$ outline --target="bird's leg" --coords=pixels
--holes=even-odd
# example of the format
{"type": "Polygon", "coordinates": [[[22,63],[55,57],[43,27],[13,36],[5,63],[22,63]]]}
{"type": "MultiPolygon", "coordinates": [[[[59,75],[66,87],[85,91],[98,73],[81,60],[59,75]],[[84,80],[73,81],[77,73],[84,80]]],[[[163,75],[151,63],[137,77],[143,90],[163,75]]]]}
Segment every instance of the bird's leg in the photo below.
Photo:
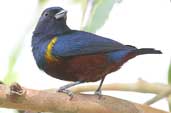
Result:
{"type": "Polygon", "coordinates": [[[58,89],[58,92],[62,92],[67,94],[68,95],[72,98],[73,97],[73,93],[69,90],[66,90],[69,88],[76,85],[83,83],[83,81],[75,81],[77,82],[73,82],[63,86],[58,89]]]}
{"type": "Polygon", "coordinates": [[[99,99],[101,97],[102,93],[101,94],[101,89],[103,82],[105,78],[104,76],[101,80],[100,84],[96,91],[95,90],[95,94],[99,96],[99,99]]]}

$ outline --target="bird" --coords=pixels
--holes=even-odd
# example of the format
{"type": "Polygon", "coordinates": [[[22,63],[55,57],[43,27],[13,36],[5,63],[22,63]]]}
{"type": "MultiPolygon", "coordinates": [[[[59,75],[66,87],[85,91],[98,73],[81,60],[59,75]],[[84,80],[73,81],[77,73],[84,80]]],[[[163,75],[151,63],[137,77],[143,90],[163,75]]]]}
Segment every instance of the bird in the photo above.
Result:
{"type": "Polygon", "coordinates": [[[33,32],[32,40],[31,44],[32,48],[33,56],[39,69],[43,71],[47,74],[54,78],[66,81],[70,81],[70,83],[60,87],[57,91],[63,93],[65,93],[70,96],[73,96],[73,92],[70,91],[69,88],[85,82],[93,82],[100,81],[100,84],[95,92],[98,96],[102,95],[101,88],[103,84],[105,78],[108,74],[116,71],[120,69],[124,63],[133,58],[140,55],[149,54],[159,54],[163,53],[159,50],[156,50],[152,48],[141,48],[139,49],[134,46],[130,45],[126,45],[114,40],[88,32],[79,30],[73,30],[69,28],[66,22],[67,18],[67,11],[61,7],[49,7],[43,11],[33,32]]]}

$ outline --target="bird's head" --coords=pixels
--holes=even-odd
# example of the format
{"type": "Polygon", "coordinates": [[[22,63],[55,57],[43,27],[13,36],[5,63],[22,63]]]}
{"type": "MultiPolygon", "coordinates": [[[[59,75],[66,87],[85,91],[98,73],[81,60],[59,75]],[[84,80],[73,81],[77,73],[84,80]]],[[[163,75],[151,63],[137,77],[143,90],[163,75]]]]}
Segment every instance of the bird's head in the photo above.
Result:
{"type": "Polygon", "coordinates": [[[46,19],[44,20],[49,19],[53,19],[58,22],[66,21],[66,17],[67,11],[60,7],[52,7],[45,9],[41,15],[40,19],[42,20],[46,19]]]}
{"type": "Polygon", "coordinates": [[[46,9],[45,9],[41,15],[41,17],[40,17],[37,25],[35,29],[34,33],[47,34],[45,35],[61,34],[70,29],[68,27],[66,24],[67,12],[67,11],[60,7],[51,7],[46,9]]]}

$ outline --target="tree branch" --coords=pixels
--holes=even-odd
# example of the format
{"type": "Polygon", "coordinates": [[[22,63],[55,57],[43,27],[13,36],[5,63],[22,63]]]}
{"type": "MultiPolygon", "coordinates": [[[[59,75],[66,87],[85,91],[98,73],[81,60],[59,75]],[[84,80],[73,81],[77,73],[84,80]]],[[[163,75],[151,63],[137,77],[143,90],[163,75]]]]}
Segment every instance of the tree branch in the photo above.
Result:
{"type": "MultiPolygon", "coordinates": [[[[102,86],[102,90],[105,91],[105,90],[107,91],[111,90],[112,91],[130,91],[137,92],[146,93],[161,94],[159,93],[164,92],[170,90],[171,90],[171,89],[170,85],[163,84],[159,83],[150,83],[140,79],[135,83],[119,83],[105,84],[102,86]]],[[[88,87],[86,86],[78,86],[70,88],[70,90],[71,90],[76,93],[79,92],[77,93],[81,92],[94,91],[97,89],[98,85],[89,85],[88,87]]]]}
{"type": "Polygon", "coordinates": [[[167,89],[169,90],[164,90],[166,91],[162,92],[151,99],[146,102],[145,103],[145,104],[150,105],[160,100],[165,97],[168,97],[171,93],[171,89],[167,89]]]}
{"type": "Polygon", "coordinates": [[[168,113],[166,112],[149,107],[146,105],[141,105],[130,102],[120,99],[112,97],[107,96],[103,96],[100,100],[96,95],[76,94],[75,94],[73,99],[71,100],[70,101],[70,97],[65,94],[61,93],[54,93],[46,91],[41,91],[29,89],[24,88],[17,84],[14,84],[10,86],[2,85],[0,85],[0,107],[11,108],[23,110],[39,111],[44,112],[66,113],[168,113]]]}
{"type": "MultiPolygon", "coordinates": [[[[159,100],[163,98],[168,97],[171,93],[171,86],[169,85],[158,83],[149,83],[143,80],[139,79],[136,83],[119,83],[105,84],[102,86],[102,90],[105,90],[110,91],[108,90],[115,91],[129,91],[145,93],[149,93],[158,94],[150,100],[144,103],[150,105],[159,100]]],[[[81,92],[94,91],[96,90],[98,86],[96,85],[89,85],[88,87],[86,86],[79,86],[70,88],[71,91],[76,92],[74,93],[81,92]]]]}

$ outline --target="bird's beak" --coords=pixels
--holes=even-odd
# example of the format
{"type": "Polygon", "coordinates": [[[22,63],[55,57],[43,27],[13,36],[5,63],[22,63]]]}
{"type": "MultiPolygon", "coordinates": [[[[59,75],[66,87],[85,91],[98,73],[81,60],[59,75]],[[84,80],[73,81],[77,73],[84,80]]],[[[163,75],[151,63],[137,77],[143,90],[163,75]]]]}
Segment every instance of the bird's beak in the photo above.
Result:
{"type": "Polygon", "coordinates": [[[65,10],[61,10],[61,11],[55,14],[55,18],[58,19],[65,17],[66,17],[67,11],[65,10]]]}

